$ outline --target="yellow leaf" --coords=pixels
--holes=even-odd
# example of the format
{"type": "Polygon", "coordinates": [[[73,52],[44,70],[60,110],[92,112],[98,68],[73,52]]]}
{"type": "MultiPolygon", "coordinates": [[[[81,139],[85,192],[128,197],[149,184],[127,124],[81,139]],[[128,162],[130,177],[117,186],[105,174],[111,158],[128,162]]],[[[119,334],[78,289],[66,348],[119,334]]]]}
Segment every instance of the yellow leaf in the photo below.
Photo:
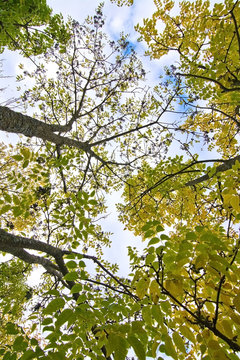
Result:
{"type": "Polygon", "coordinates": [[[234,306],[235,306],[237,311],[240,313],[240,294],[238,294],[238,295],[234,297],[233,302],[234,306]]]}
{"type": "Polygon", "coordinates": [[[195,261],[195,265],[196,269],[202,268],[206,265],[208,258],[207,254],[201,254],[199,255],[198,255],[195,261]]]}
{"type": "Polygon", "coordinates": [[[237,211],[238,212],[240,211],[239,200],[239,196],[237,195],[232,195],[230,199],[230,204],[232,205],[233,209],[237,211]]]}
{"type": "Polygon", "coordinates": [[[232,326],[233,325],[232,321],[231,321],[224,319],[222,321],[218,323],[217,328],[219,330],[224,333],[224,334],[228,336],[227,337],[231,338],[233,337],[232,326]]]}
{"type": "Polygon", "coordinates": [[[193,343],[195,343],[195,337],[193,333],[189,328],[190,327],[188,327],[184,325],[182,325],[179,330],[180,330],[181,334],[193,343]]]}
{"type": "Polygon", "coordinates": [[[166,280],[165,285],[166,288],[169,292],[171,294],[175,297],[181,295],[183,293],[183,289],[182,282],[180,279],[174,279],[170,280],[166,280]]]}
{"type": "Polygon", "coordinates": [[[210,341],[209,339],[208,346],[209,348],[215,350],[219,348],[220,347],[218,342],[215,340],[211,339],[210,341]]]}
{"type": "Polygon", "coordinates": [[[166,354],[174,358],[175,359],[177,359],[178,358],[171,338],[169,335],[165,335],[164,339],[165,343],[166,354]]]}
{"type": "Polygon", "coordinates": [[[148,290],[149,282],[149,278],[141,278],[136,284],[136,290],[137,296],[141,299],[145,296],[148,290]]]}
{"type": "Polygon", "coordinates": [[[185,353],[186,353],[186,350],[184,342],[181,336],[175,331],[172,336],[174,342],[178,350],[180,350],[180,352],[185,353]]]}
{"type": "Polygon", "coordinates": [[[228,357],[227,357],[223,349],[219,349],[219,350],[213,353],[214,359],[219,360],[227,360],[230,358],[228,357]]]}
{"type": "Polygon", "coordinates": [[[156,303],[157,305],[160,295],[160,289],[159,285],[156,280],[152,280],[152,281],[149,288],[150,294],[155,305],[156,303]]]}
{"type": "Polygon", "coordinates": [[[233,312],[232,312],[230,316],[230,317],[235,324],[240,325],[240,315],[236,314],[233,312]]]}

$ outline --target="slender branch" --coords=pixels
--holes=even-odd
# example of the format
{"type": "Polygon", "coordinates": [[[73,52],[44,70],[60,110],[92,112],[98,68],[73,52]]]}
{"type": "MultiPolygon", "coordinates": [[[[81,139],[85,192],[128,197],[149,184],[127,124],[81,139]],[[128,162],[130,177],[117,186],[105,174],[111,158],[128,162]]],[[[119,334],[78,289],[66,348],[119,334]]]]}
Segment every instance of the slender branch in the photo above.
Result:
{"type": "MultiPolygon", "coordinates": [[[[84,254],[80,254],[83,258],[91,260],[95,263],[106,273],[122,287],[123,287],[126,293],[126,294],[130,296],[136,300],[138,300],[138,297],[130,292],[127,286],[123,283],[113,274],[94,256],[84,254]]],[[[68,254],[73,253],[75,252],[67,251],[63,251],[64,254],[68,254]]]]}
{"type": "Polygon", "coordinates": [[[236,19],[236,18],[233,12],[236,5],[237,5],[238,1],[236,1],[236,4],[235,2],[234,6],[230,12],[231,15],[234,23],[235,31],[237,38],[238,44],[238,48],[239,58],[240,60],[240,37],[238,29],[238,25],[236,19]]]}
{"type": "Polygon", "coordinates": [[[165,294],[169,297],[182,308],[196,320],[196,322],[204,327],[208,328],[213,334],[225,341],[233,351],[240,351],[240,345],[239,345],[234,341],[226,336],[214,327],[208,320],[198,316],[197,314],[193,312],[186,306],[182,303],[174,296],[158,281],[158,283],[164,294],[165,294]]]}

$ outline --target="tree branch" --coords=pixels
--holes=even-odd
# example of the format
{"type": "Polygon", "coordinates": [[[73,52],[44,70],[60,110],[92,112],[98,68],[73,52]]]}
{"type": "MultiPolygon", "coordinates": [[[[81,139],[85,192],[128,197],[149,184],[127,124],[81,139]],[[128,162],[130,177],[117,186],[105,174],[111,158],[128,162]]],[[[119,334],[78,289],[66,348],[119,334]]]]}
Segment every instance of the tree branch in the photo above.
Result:
{"type": "Polygon", "coordinates": [[[215,79],[207,77],[208,76],[194,74],[188,73],[190,74],[184,73],[177,73],[175,74],[181,76],[185,77],[189,77],[198,78],[212,82],[213,82],[219,86],[223,91],[224,92],[240,91],[240,87],[230,88],[226,88],[222,83],[215,79]]]}
{"type": "Polygon", "coordinates": [[[216,170],[215,173],[211,176],[209,176],[209,173],[206,174],[200,177],[190,181],[184,184],[186,185],[183,186],[192,186],[200,183],[204,181],[208,180],[220,172],[224,172],[232,168],[236,161],[240,161],[240,155],[228,160],[218,160],[225,163],[222,164],[215,168],[217,169],[216,170]]]}

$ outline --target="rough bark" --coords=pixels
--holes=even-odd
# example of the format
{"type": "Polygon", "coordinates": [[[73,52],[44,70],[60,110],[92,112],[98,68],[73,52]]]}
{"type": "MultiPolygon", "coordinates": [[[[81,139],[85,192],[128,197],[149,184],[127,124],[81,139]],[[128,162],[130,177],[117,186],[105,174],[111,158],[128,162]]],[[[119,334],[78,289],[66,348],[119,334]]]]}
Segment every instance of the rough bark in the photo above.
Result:
{"type": "Polygon", "coordinates": [[[66,145],[77,148],[86,152],[90,152],[90,147],[88,143],[83,142],[68,138],[54,133],[57,132],[62,133],[70,130],[70,127],[68,125],[64,126],[51,124],[47,124],[27,115],[12,110],[7,107],[0,106],[0,130],[12,133],[21,134],[27,137],[36,137],[40,139],[54,143],[57,145],[66,145]]]}

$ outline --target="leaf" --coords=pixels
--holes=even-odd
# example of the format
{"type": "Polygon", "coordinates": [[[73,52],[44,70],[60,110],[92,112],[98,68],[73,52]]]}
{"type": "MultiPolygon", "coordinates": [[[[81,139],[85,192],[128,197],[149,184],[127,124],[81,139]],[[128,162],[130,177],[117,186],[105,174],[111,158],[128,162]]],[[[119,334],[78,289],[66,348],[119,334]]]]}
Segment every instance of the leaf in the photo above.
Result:
{"type": "Polygon", "coordinates": [[[107,352],[108,356],[110,356],[114,351],[114,359],[119,360],[125,360],[126,355],[127,357],[128,347],[126,339],[116,334],[112,333],[110,333],[108,337],[107,352]]]}
{"type": "Polygon", "coordinates": [[[189,240],[196,240],[197,239],[197,235],[193,232],[187,232],[186,235],[186,239],[189,240]]]}
{"type": "Polygon", "coordinates": [[[73,281],[77,280],[79,276],[77,272],[76,271],[72,271],[72,272],[67,273],[64,277],[65,280],[69,281],[73,281]]]}
{"type": "Polygon", "coordinates": [[[29,159],[31,154],[30,150],[26,147],[25,148],[21,148],[20,151],[22,155],[23,155],[26,160],[28,160],[29,159]]]}
{"type": "Polygon", "coordinates": [[[160,289],[159,285],[156,280],[152,280],[151,285],[150,283],[149,291],[155,305],[156,303],[157,305],[160,295],[160,289]]]}
{"type": "Polygon", "coordinates": [[[146,304],[144,307],[143,305],[142,312],[142,316],[144,320],[146,323],[147,324],[151,326],[152,324],[152,314],[150,305],[147,306],[146,304]]]}
{"type": "Polygon", "coordinates": [[[236,308],[236,309],[240,314],[240,294],[239,294],[235,296],[233,300],[233,303],[236,308]]]}
{"type": "Polygon", "coordinates": [[[44,310],[44,313],[47,314],[51,314],[56,311],[61,309],[65,304],[65,300],[62,298],[55,298],[57,299],[53,299],[47,306],[44,310]]]}
{"type": "Polygon", "coordinates": [[[141,342],[133,335],[129,335],[127,339],[127,340],[131,346],[133,348],[135,353],[139,360],[145,360],[146,358],[145,350],[141,342]]]}
{"type": "Polygon", "coordinates": [[[144,299],[143,298],[147,293],[149,285],[149,278],[141,278],[136,284],[136,291],[137,295],[140,299],[144,299]]]}
{"type": "Polygon", "coordinates": [[[174,333],[173,331],[172,337],[175,344],[179,351],[183,353],[186,353],[186,350],[184,342],[182,338],[178,333],[176,330],[174,333]]]}
{"type": "Polygon", "coordinates": [[[3,215],[4,214],[11,209],[11,205],[4,205],[0,210],[0,215],[3,215]]]}
{"type": "Polygon", "coordinates": [[[71,318],[75,316],[73,310],[69,309],[64,309],[58,317],[56,321],[55,326],[59,328],[60,327],[66,322],[70,320],[71,320],[71,318]]]}
{"type": "Polygon", "coordinates": [[[161,234],[161,237],[160,235],[161,240],[169,240],[169,236],[165,234],[161,234]]]}
{"type": "Polygon", "coordinates": [[[24,158],[20,155],[14,155],[12,156],[14,160],[19,161],[20,161],[24,158]]]}
{"type": "Polygon", "coordinates": [[[16,338],[13,344],[13,349],[16,351],[22,351],[26,350],[26,348],[28,345],[25,340],[23,336],[21,335],[17,337],[16,338]]]}
{"type": "Polygon", "coordinates": [[[157,225],[156,230],[156,232],[160,232],[164,231],[164,229],[161,225],[157,225]]]}
{"type": "Polygon", "coordinates": [[[80,284],[75,284],[71,289],[71,293],[79,293],[82,289],[82,285],[80,284]]]}
{"type": "Polygon", "coordinates": [[[18,330],[15,324],[14,324],[10,322],[9,321],[6,325],[6,329],[7,333],[11,335],[15,335],[18,334],[18,330]]]}
{"type": "Polygon", "coordinates": [[[178,359],[178,357],[173,344],[171,337],[168,335],[164,335],[164,338],[166,354],[174,358],[174,359],[178,359]]]}
{"type": "Polygon", "coordinates": [[[29,349],[27,349],[24,353],[19,359],[20,360],[27,360],[34,359],[36,358],[36,354],[33,350],[29,349]]]}
{"type": "Polygon", "coordinates": [[[70,269],[76,268],[77,267],[77,263],[73,260],[69,261],[66,263],[66,266],[70,269]]]}
{"type": "Polygon", "coordinates": [[[155,231],[151,229],[149,230],[147,230],[144,235],[144,237],[145,239],[150,237],[155,234],[155,231]]]}
{"type": "Polygon", "coordinates": [[[161,309],[159,305],[152,305],[152,309],[151,310],[153,318],[158,322],[158,324],[162,325],[163,323],[163,319],[164,319],[161,309]]]}
{"type": "Polygon", "coordinates": [[[179,329],[181,333],[181,334],[193,343],[195,344],[195,337],[193,333],[189,328],[190,327],[188,327],[184,325],[182,325],[182,327],[181,325],[179,329]]]}
{"type": "Polygon", "coordinates": [[[149,241],[148,246],[153,245],[159,243],[160,239],[156,237],[153,238],[149,241]]]}

